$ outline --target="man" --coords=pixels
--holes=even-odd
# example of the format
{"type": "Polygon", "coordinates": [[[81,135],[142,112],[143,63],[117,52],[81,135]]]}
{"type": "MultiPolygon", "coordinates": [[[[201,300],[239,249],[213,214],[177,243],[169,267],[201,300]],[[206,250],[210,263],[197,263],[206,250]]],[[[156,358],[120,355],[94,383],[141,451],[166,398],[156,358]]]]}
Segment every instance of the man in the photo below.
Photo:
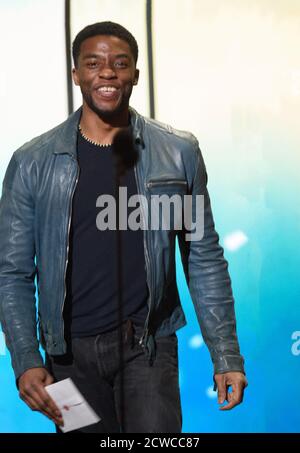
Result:
{"type": "Polygon", "coordinates": [[[211,355],[214,366],[214,383],[218,390],[219,403],[229,402],[221,410],[231,409],[242,401],[244,388],[247,384],[237,338],[233,296],[227,267],[214,225],[207,188],[207,175],[197,140],[189,132],[181,132],[142,116],[128,105],[132,89],[138,82],[139,72],[136,68],[138,48],[135,38],[123,27],[109,21],[86,26],[73,41],[74,83],[80,86],[83,98],[83,106],[60,125],[25,144],[13,154],[5,175],[0,210],[0,316],[21,397],[32,410],[38,410],[54,421],[58,427],[63,425],[62,413],[45,390],[46,385],[70,376],[102,420],[78,431],[88,432],[182,432],[182,419],[178,379],[177,330],[186,324],[176,285],[175,260],[175,240],[177,235],[186,277],[203,336],[211,355]],[[129,139],[126,150],[137,152],[137,160],[119,176],[119,187],[126,187],[130,196],[143,195],[148,201],[152,195],[191,195],[193,208],[198,195],[204,196],[204,229],[202,239],[186,241],[185,231],[140,229],[119,231],[118,237],[116,229],[98,230],[96,218],[101,204],[98,197],[102,194],[115,195],[116,167],[113,160],[118,135],[125,131],[129,139]],[[39,338],[46,351],[46,364],[40,355],[36,330],[35,277],[37,275],[39,338]],[[120,319],[118,302],[121,293],[123,312],[120,319]]]}

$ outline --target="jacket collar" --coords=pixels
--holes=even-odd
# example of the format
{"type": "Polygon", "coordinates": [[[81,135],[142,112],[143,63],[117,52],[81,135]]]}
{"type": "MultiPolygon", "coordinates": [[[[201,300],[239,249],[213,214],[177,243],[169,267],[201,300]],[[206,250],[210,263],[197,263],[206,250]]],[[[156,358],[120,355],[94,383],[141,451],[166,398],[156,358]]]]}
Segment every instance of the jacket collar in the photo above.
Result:
{"type": "MultiPolygon", "coordinates": [[[[54,148],[54,154],[64,154],[66,153],[76,157],[78,127],[82,112],[82,106],[69,116],[66,121],[63,122],[59,128],[54,148]]],[[[143,133],[144,125],[143,117],[137,111],[131,107],[129,107],[130,118],[130,122],[132,127],[133,132],[134,140],[137,146],[144,147],[143,133]]]]}

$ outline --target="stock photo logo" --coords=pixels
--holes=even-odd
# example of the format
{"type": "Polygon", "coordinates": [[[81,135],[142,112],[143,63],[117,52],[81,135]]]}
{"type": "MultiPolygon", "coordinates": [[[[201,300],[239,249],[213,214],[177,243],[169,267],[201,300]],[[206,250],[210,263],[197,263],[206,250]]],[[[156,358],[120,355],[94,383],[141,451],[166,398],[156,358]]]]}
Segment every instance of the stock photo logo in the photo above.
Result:
{"type": "Polygon", "coordinates": [[[155,195],[151,195],[150,204],[146,196],[140,194],[130,196],[127,201],[127,187],[119,187],[119,208],[117,208],[117,201],[114,196],[107,194],[103,194],[98,197],[96,201],[96,207],[102,208],[96,218],[96,223],[97,229],[101,231],[110,230],[116,230],[117,226],[117,209],[119,214],[119,223],[118,228],[121,230],[129,229],[135,231],[139,229],[149,229],[153,231],[162,230],[185,230],[185,240],[190,241],[202,240],[204,233],[204,195],[198,195],[195,196],[174,194],[170,195],[165,194],[155,195]],[[128,214],[127,208],[136,208],[128,214]]]}
{"type": "Polygon", "coordinates": [[[299,356],[300,354],[300,330],[296,331],[294,331],[291,336],[292,341],[291,351],[292,355],[297,356],[299,356]]]}

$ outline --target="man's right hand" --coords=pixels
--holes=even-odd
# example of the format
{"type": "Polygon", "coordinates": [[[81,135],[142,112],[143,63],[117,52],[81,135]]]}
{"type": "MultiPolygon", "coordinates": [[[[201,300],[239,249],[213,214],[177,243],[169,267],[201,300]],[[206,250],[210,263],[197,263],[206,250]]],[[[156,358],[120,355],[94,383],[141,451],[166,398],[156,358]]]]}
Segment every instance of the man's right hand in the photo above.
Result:
{"type": "Polygon", "coordinates": [[[38,411],[42,413],[50,419],[56,424],[63,427],[63,420],[61,412],[56,405],[50,396],[46,391],[44,387],[53,383],[54,381],[53,377],[48,372],[45,368],[35,368],[29,369],[22,374],[19,379],[19,394],[21,399],[34,411],[38,411]]]}

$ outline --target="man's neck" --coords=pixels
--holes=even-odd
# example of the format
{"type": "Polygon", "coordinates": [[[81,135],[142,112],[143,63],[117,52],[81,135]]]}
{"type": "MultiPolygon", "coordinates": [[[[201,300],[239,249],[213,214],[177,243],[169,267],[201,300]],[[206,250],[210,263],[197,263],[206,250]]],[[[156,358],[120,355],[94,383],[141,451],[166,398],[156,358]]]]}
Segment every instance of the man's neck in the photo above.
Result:
{"type": "Polygon", "coordinates": [[[102,118],[93,111],[84,103],[82,107],[82,113],[81,117],[80,122],[81,127],[85,134],[87,136],[92,140],[101,143],[112,143],[114,137],[118,131],[125,127],[129,125],[129,112],[128,108],[119,114],[112,118],[102,118]]]}

